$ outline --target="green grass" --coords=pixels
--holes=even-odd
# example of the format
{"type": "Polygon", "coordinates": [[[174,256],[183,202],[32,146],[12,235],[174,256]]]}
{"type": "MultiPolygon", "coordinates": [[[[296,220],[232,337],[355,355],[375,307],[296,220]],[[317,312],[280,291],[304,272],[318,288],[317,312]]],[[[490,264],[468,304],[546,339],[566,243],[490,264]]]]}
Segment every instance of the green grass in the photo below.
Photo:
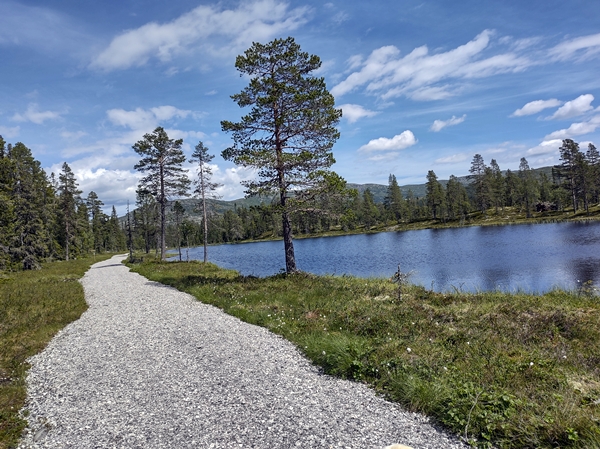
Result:
{"type": "Polygon", "coordinates": [[[503,293],[453,294],[435,293],[416,286],[405,286],[400,300],[395,285],[386,280],[307,275],[279,275],[264,279],[243,277],[210,264],[143,262],[132,269],[153,280],[173,286],[248,322],[263,326],[295,343],[306,356],[330,374],[371,384],[376,390],[409,409],[427,414],[464,439],[480,447],[521,448],[600,448],[600,297],[554,291],[542,296],[503,293]]]}
{"type": "Polygon", "coordinates": [[[27,358],[41,351],[55,334],[67,324],[77,319],[87,308],[82,287],[78,280],[88,269],[91,264],[108,258],[113,255],[100,255],[93,259],[89,258],[65,262],[56,262],[44,264],[42,270],[36,271],[0,273],[0,449],[14,448],[26,424],[18,415],[19,410],[23,407],[26,396],[25,379],[28,367],[27,358]]]}

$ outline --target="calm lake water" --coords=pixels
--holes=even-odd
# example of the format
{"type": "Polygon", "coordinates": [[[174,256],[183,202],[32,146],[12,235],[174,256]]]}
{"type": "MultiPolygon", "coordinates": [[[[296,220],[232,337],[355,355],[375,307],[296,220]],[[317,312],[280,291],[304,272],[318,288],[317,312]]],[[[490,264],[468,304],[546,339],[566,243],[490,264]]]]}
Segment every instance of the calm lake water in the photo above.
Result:
{"type": "MultiPolygon", "coordinates": [[[[465,291],[492,290],[538,292],[545,292],[557,287],[570,290],[577,288],[580,282],[591,280],[600,286],[600,222],[481,227],[391,232],[294,240],[298,269],[316,274],[351,275],[362,277],[391,277],[400,264],[402,272],[412,272],[411,282],[439,291],[452,291],[456,288],[465,291]]],[[[234,269],[245,275],[266,276],[276,274],[285,267],[283,244],[282,240],[241,244],[210,246],[208,250],[209,261],[222,267],[234,269]]],[[[189,258],[203,260],[203,247],[190,248],[189,258]]]]}

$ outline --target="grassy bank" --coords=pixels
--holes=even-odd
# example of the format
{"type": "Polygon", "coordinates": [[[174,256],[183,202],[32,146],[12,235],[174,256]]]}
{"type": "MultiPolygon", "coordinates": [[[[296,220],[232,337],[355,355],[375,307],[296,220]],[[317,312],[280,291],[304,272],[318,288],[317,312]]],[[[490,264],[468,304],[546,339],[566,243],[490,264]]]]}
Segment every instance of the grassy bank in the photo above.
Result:
{"type": "Polygon", "coordinates": [[[111,255],[103,255],[92,258],[63,262],[44,263],[42,270],[10,273],[0,273],[0,449],[15,447],[26,423],[17,414],[24,404],[26,396],[25,378],[28,367],[26,359],[42,350],[54,335],[67,324],[77,319],[87,308],[81,284],[77,281],[88,269],[91,264],[111,257],[111,255]]]}
{"type": "Polygon", "coordinates": [[[496,293],[464,294],[439,294],[414,286],[405,286],[399,299],[396,285],[386,280],[304,275],[280,275],[264,279],[244,278],[210,264],[145,262],[134,266],[134,270],[153,280],[173,286],[248,322],[266,327],[292,341],[312,360],[330,374],[369,383],[384,395],[412,410],[426,413],[466,440],[481,447],[522,448],[600,448],[600,299],[583,291],[580,295],[556,291],[542,296],[496,293]]]}

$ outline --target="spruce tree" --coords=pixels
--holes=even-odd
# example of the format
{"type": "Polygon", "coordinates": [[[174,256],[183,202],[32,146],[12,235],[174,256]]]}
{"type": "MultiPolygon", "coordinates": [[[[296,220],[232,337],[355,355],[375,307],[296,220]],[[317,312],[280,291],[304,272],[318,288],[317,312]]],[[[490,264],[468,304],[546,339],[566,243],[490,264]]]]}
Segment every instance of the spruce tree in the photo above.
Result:
{"type": "Polygon", "coordinates": [[[437,177],[433,170],[429,170],[427,176],[426,191],[427,189],[426,198],[426,202],[431,212],[433,220],[436,220],[442,217],[445,200],[445,196],[443,191],[443,187],[437,179],[437,177]]]}
{"type": "Polygon", "coordinates": [[[64,162],[62,167],[62,171],[59,175],[58,186],[58,206],[60,214],[61,234],[65,257],[65,260],[69,261],[71,247],[74,242],[77,230],[77,205],[80,200],[80,194],[82,193],[78,188],[78,184],[74,174],[68,164],[64,162]]]}
{"type": "Polygon", "coordinates": [[[44,220],[46,212],[45,196],[48,185],[47,177],[39,162],[33,158],[31,150],[19,142],[9,149],[6,156],[12,173],[10,190],[12,199],[12,212],[13,216],[12,231],[12,237],[9,242],[9,251],[13,262],[22,264],[23,269],[30,269],[39,268],[40,262],[48,253],[47,240],[46,236],[49,231],[44,220]]]}
{"type": "Polygon", "coordinates": [[[185,196],[190,184],[187,172],[182,166],[186,159],[181,147],[183,143],[182,139],[174,140],[169,138],[165,130],[161,127],[157,127],[152,133],[145,134],[141,140],[134,144],[133,149],[143,158],[133,167],[137,170],[148,174],[140,180],[139,186],[153,195],[159,205],[160,217],[160,258],[164,261],[166,250],[166,208],[170,197],[174,195],[185,196]]]}

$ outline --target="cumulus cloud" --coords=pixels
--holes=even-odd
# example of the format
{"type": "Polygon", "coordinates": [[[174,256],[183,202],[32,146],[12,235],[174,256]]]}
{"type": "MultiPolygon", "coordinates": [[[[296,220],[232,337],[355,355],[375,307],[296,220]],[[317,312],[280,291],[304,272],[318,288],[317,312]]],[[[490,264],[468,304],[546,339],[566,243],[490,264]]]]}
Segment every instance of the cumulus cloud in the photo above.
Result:
{"type": "Polygon", "coordinates": [[[369,141],[369,143],[359,148],[359,151],[366,152],[389,151],[400,151],[416,144],[417,140],[414,135],[409,129],[394,137],[392,139],[383,137],[369,141]]]}
{"type": "Polygon", "coordinates": [[[352,69],[357,69],[331,90],[334,96],[344,95],[362,86],[366,86],[366,91],[378,95],[383,99],[405,96],[419,100],[429,100],[442,99],[455,95],[459,88],[456,83],[461,80],[489,77],[501,73],[517,72],[525,69],[531,65],[532,61],[513,52],[504,53],[488,56],[493,31],[485,30],[469,42],[449,51],[431,54],[427,46],[420,46],[401,58],[399,49],[394,46],[386,46],[376,49],[365,59],[355,57],[349,60],[352,69]]]}
{"type": "Polygon", "coordinates": [[[155,128],[162,122],[171,120],[175,118],[187,118],[193,111],[179,109],[173,106],[161,106],[148,109],[137,108],[133,111],[129,111],[122,109],[112,109],[107,111],[107,118],[114,124],[120,126],[129,128],[133,130],[150,130],[155,128]]]}
{"type": "Polygon", "coordinates": [[[584,36],[567,40],[557,45],[550,50],[550,54],[554,59],[561,60],[566,60],[575,57],[582,59],[586,59],[599,53],[600,53],[600,33],[596,34],[584,36]]]}
{"type": "Polygon", "coordinates": [[[344,104],[336,107],[342,109],[343,117],[347,119],[349,123],[354,123],[360,119],[364,117],[370,117],[374,116],[378,114],[378,112],[366,109],[359,105],[353,104],[344,104]]]}
{"type": "Polygon", "coordinates": [[[28,121],[37,124],[42,124],[48,120],[56,120],[61,118],[61,113],[54,111],[40,111],[39,106],[35,103],[29,103],[27,110],[23,113],[16,113],[12,118],[13,121],[20,122],[24,122],[28,121]]]}
{"type": "Polygon", "coordinates": [[[580,122],[571,124],[569,128],[559,130],[552,133],[546,136],[544,140],[559,139],[564,139],[571,138],[576,136],[588,134],[594,132],[600,125],[600,115],[596,115],[589,120],[584,122],[580,122]]]}
{"type": "Polygon", "coordinates": [[[188,51],[197,50],[208,52],[214,55],[230,54],[248,46],[254,41],[263,42],[281,34],[288,34],[306,22],[309,10],[306,6],[289,10],[288,4],[274,0],[258,0],[242,3],[235,9],[220,9],[220,5],[202,5],[168,23],[163,24],[152,22],[135,29],[127,31],[114,38],[107,48],[100,53],[91,63],[91,68],[109,71],[145,65],[150,59],[155,58],[162,62],[169,62],[175,57],[188,51]],[[220,43],[218,48],[211,46],[208,41],[220,43]]]}
{"type": "Polygon", "coordinates": [[[449,119],[445,121],[441,120],[435,120],[433,124],[431,125],[430,130],[434,132],[439,132],[444,128],[450,126],[454,126],[459,124],[463,122],[466,118],[466,113],[461,117],[457,117],[453,116],[449,119]]]}
{"type": "Polygon", "coordinates": [[[516,117],[532,115],[536,114],[547,108],[551,108],[559,106],[563,104],[563,102],[557,99],[551,99],[547,100],[537,100],[530,102],[526,104],[521,108],[514,111],[511,117],[516,117]]]}
{"type": "Polygon", "coordinates": [[[554,119],[558,120],[572,118],[583,114],[593,109],[590,103],[594,100],[594,96],[590,94],[584,94],[573,100],[567,102],[555,112],[552,116],[548,117],[549,120],[554,119]]]}
{"type": "Polygon", "coordinates": [[[526,155],[531,156],[541,155],[545,154],[556,153],[558,149],[562,144],[562,139],[551,139],[549,140],[545,140],[535,147],[530,148],[526,151],[526,155]]]}

